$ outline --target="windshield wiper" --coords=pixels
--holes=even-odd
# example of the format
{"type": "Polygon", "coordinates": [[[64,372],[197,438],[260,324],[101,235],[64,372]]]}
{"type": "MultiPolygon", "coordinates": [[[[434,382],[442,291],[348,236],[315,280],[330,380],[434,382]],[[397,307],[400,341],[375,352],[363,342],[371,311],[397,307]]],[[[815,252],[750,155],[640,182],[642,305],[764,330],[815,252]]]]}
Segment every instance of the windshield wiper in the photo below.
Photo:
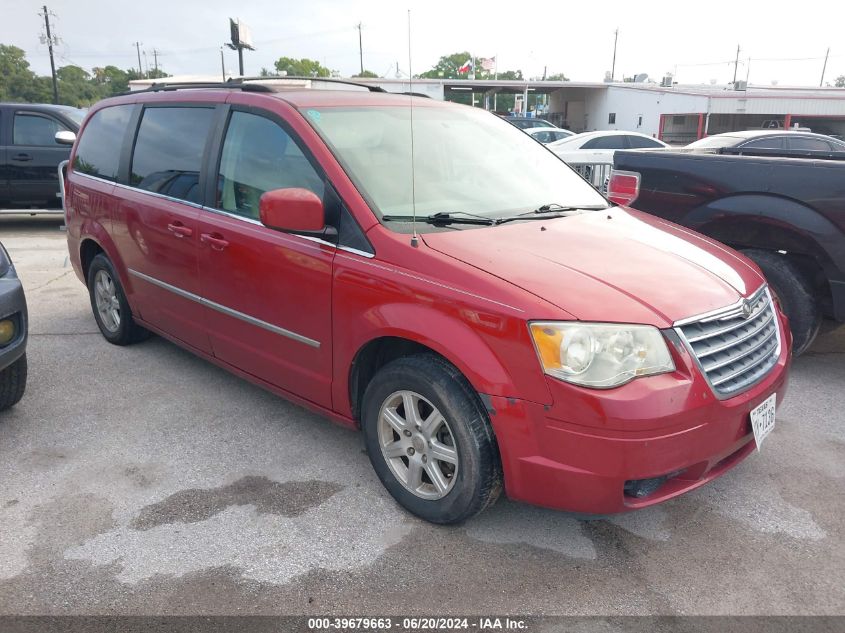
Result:
{"type": "Polygon", "coordinates": [[[399,215],[383,215],[381,220],[386,221],[418,222],[428,224],[443,226],[450,224],[461,224],[491,226],[497,224],[497,220],[487,217],[464,212],[439,212],[434,214],[423,216],[399,215]]]}
{"type": "Polygon", "coordinates": [[[554,203],[545,204],[533,210],[512,216],[496,219],[496,225],[500,224],[517,221],[541,220],[567,217],[567,212],[576,211],[590,211],[610,208],[605,206],[566,206],[554,203]]]}
{"type": "Polygon", "coordinates": [[[606,206],[598,206],[594,205],[590,206],[567,206],[556,203],[549,203],[540,206],[536,209],[526,212],[520,214],[516,217],[539,214],[555,213],[584,210],[599,210],[609,208],[606,206]]]}

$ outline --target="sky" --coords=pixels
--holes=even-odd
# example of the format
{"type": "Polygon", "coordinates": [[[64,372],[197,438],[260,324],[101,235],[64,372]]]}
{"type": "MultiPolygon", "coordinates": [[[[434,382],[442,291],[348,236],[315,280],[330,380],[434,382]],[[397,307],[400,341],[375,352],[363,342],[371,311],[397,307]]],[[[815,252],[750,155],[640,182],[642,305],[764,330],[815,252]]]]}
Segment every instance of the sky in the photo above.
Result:
{"type": "MultiPolygon", "coordinates": [[[[601,81],[612,64],[615,30],[619,28],[615,78],[645,73],[657,81],[668,72],[680,83],[727,83],[733,79],[737,45],[741,47],[736,77],[757,85],[819,86],[826,49],[831,47],[825,81],[845,74],[845,2],[808,0],[799,3],[708,0],[704,2],[628,1],[576,2],[561,0],[552,3],[480,2],[429,0],[307,0],[303,2],[272,0],[109,0],[46,0],[58,36],[57,65],[138,67],[135,41],[141,41],[142,61],[153,67],[153,48],[160,52],[159,64],[169,74],[219,74],[221,46],[229,37],[229,18],[239,18],[251,28],[256,51],[244,51],[245,75],[257,74],[281,56],[315,59],[346,76],[359,72],[358,23],[362,24],[364,67],[386,77],[408,72],[408,10],[411,18],[411,61],[414,74],[430,69],[442,55],[466,50],[479,57],[497,57],[499,70],[520,70],[529,77],[562,72],[573,81],[601,81]]],[[[39,41],[45,27],[39,14],[43,1],[0,0],[0,42],[23,48],[34,72],[49,74],[47,46],[39,41]]],[[[237,70],[237,53],[224,50],[227,71],[237,70]]]]}

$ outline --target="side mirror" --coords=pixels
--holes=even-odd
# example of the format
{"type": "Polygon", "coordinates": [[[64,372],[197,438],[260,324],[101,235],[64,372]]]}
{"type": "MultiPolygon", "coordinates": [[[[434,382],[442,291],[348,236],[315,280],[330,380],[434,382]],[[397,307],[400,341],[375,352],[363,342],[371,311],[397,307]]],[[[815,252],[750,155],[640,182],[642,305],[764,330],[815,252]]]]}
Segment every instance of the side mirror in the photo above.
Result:
{"type": "Polygon", "coordinates": [[[65,130],[62,130],[55,133],[54,139],[57,144],[64,145],[72,146],[76,140],[76,134],[73,132],[65,130]]]}
{"type": "Polygon", "coordinates": [[[317,233],[323,231],[325,227],[325,213],[322,201],[317,195],[308,189],[300,188],[283,188],[265,192],[259,199],[259,213],[262,224],[273,229],[297,233],[317,233]]]}

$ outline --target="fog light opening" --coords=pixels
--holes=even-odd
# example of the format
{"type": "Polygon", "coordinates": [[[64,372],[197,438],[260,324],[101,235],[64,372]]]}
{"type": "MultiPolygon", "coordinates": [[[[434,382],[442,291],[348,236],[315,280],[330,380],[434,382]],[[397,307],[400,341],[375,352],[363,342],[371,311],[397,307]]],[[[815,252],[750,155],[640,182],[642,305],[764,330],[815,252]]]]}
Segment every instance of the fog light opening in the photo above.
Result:
{"type": "Polygon", "coordinates": [[[0,346],[8,344],[14,339],[16,332],[15,323],[10,319],[0,320],[0,346]]]}
{"type": "Polygon", "coordinates": [[[665,482],[667,478],[665,476],[656,478],[637,480],[630,480],[625,482],[624,487],[624,492],[626,496],[638,498],[645,498],[656,492],[665,482]]]}

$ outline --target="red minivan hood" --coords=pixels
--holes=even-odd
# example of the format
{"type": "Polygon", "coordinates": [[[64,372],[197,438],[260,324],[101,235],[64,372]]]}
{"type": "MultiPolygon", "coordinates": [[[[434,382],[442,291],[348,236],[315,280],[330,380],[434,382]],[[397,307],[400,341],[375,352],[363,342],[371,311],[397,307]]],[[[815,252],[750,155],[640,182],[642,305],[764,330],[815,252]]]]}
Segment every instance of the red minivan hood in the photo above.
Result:
{"type": "Polygon", "coordinates": [[[618,207],[563,218],[522,222],[483,229],[450,231],[424,234],[424,242],[434,249],[511,283],[555,305],[577,319],[593,321],[644,323],[666,328],[678,320],[728,306],[759,288],[764,279],[749,261],[728,248],[691,231],[634,210],[618,207]]]}

